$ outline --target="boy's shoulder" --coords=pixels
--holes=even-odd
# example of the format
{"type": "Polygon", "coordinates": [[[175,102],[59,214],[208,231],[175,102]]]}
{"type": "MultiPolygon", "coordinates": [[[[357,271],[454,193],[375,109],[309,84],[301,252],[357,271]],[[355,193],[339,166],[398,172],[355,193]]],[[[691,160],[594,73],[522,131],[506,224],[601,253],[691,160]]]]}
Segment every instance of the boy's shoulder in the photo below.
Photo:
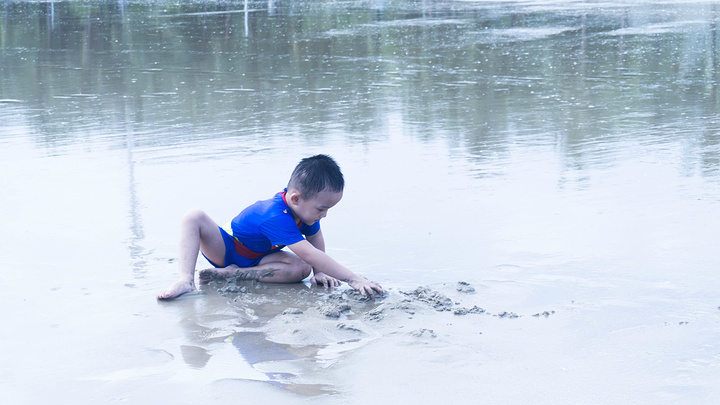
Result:
{"type": "Polygon", "coordinates": [[[269,212],[278,213],[274,211],[289,213],[289,208],[284,198],[284,193],[280,192],[268,199],[259,201],[255,203],[259,208],[264,209],[269,212]]]}
{"type": "Polygon", "coordinates": [[[271,198],[264,200],[259,200],[247,207],[238,215],[238,219],[243,218],[247,219],[253,217],[260,220],[265,219],[269,219],[275,217],[288,215],[289,214],[292,219],[292,215],[283,197],[282,192],[276,194],[271,198]]]}
{"type": "Polygon", "coordinates": [[[315,234],[319,230],[320,226],[319,221],[311,225],[302,223],[298,225],[289,206],[286,202],[284,196],[284,192],[279,192],[271,198],[258,201],[245,209],[231,221],[231,227],[235,235],[250,235],[261,234],[266,235],[271,234],[276,236],[281,235],[285,239],[291,235],[294,239],[298,233],[309,235],[315,234]]]}

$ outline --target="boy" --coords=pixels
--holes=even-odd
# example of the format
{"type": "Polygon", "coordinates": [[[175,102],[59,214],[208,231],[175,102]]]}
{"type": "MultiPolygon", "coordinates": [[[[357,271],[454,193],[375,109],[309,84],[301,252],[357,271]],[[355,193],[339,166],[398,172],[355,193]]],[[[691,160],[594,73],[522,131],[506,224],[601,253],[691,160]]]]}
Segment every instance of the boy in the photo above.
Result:
{"type": "Polygon", "coordinates": [[[170,299],[195,290],[194,274],[199,250],[215,268],[200,271],[199,278],[200,283],[216,278],[237,277],[265,282],[283,283],[300,282],[314,271],[311,283],[327,287],[338,286],[344,281],[365,296],[374,297],[375,292],[383,294],[379,285],[355,274],[324,253],[325,248],[319,220],[325,217],[328,210],[337,204],[343,196],[344,179],[339,167],[333,159],[326,155],[315,155],[301,160],[294,170],[286,189],[271,199],[257,202],[244,210],[225,227],[220,227],[202,211],[195,210],[187,213],[181,221],[179,253],[180,279],[157,295],[157,299],[170,299]],[[287,245],[292,252],[280,250],[287,245]]]}

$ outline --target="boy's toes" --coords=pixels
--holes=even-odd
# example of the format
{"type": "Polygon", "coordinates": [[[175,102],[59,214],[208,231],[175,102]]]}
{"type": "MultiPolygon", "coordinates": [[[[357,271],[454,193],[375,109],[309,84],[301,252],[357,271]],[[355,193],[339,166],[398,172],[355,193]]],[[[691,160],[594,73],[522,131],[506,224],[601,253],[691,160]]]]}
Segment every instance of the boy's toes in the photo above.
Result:
{"type": "Polygon", "coordinates": [[[190,292],[195,291],[195,286],[191,283],[183,282],[179,282],[174,284],[169,288],[162,292],[157,295],[157,300],[165,300],[175,298],[183,294],[190,292]]]}
{"type": "Polygon", "coordinates": [[[157,299],[160,300],[165,300],[173,298],[174,298],[178,295],[172,295],[174,294],[168,291],[163,291],[157,295],[157,299]]]}

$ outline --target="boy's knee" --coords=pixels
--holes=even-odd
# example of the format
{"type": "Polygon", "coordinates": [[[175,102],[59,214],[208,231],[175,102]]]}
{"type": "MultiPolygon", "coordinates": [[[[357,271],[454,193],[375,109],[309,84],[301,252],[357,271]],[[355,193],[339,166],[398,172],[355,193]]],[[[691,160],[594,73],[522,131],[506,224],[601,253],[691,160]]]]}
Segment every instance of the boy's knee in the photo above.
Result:
{"type": "Polygon", "coordinates": [[[292,263],[294,271],[298,278],[300,282],[301,281],[309,276],[312,271],[312,266],[300,259],[301,258],[294,258],[294,263],[292,263]]]}
{"type": "Polygon", "coordinates": [[[185,221],[196,221],[206,215],[204,212],[198,209],[193,209],[188,211],[184,214],[183,219],[185,221]]]}
{"type": "Polygon", "coordinates": [[[209,220],[212,221],[207,215],[204,211],[198,209],[194,209],[185,213],[182,219],[182,224],[192,224],[199,225],[205,223],[209,220]]]}
{"type": "Polygon", "coordinates": [[[311,266],[303,261],[301,261],[302,265],[301,270],[301,276],[302,276],[301,280],[303,280],[308,277],[311,274],[312,270],[312,266],[311,266]]]}

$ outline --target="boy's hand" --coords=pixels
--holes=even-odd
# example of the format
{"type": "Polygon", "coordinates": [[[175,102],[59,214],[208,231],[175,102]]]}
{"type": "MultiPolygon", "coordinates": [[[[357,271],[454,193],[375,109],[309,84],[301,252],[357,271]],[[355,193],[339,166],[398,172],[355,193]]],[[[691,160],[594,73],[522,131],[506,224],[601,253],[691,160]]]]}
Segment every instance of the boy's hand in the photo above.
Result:
{"type": "Polygon", "coordinates": [[[319,286],[322,285],[326,288],[333,287],[337,287],[341,285],[341,281],[337,279],[327,275],[321,272],[315,272],[314,276],[310,280],[311,284],[314,284],[319,286]]]}
{"type": "Polygon", "coordinates": [[[383,294],[382,288],[377,284],[366,279],[362,277],[357,277],[346,281],[351,287],[359,291],[363,297],[368,297],[371,299],[375,299],[375,291],[381,295],[383,294]]]}

